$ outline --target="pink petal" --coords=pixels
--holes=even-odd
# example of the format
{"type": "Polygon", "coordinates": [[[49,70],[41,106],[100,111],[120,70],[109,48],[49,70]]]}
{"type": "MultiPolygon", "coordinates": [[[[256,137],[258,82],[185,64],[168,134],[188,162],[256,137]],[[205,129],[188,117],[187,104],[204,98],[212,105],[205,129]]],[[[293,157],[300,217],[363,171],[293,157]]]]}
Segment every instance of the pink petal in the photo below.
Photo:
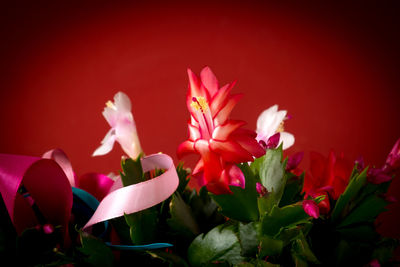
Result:
{"type": "Polygon", "coordinates": [[[273,149],[277,147],[279,143],[280,135],[279,131],[278,133],[276,133],[268,138],[266,145],[266,148],[269,149],[273,149]]]}
{"type": "Polygon", "coordinates": [[[189,139],[192,141],[194,141],[200,138],[201,138],[201,134],[200,133],[199,128],[189,123],[188,125],[189,135],[189,139]]]}
{"type": "Polygon", "coordinates": [[[212,136],[213,139],[218,140],[226,140],[232,132],[233,132],[242,126],[246,124],[244,121],[239,121],[229,120],[229,121],[222,125],[217,126],[214,130],[212,136]]]}
{"type": "Polygon", "coordinates": [[[237,95],[232,95],[225,105],[214,117],[215,126],[217,126],[223,124],[224,124],[231,112],[234,107],[242,97],[244,95],[240,94],[235,94],[237,95]]]}
{"type": "Polygon", "coordinates": [[[304,152],[302,151],[294,154],[289,157],[288,160],[286,167],[286,171],[290,171],[296,169],[302,160],[304,156],[304,152]]]}
{"type": "Polygon", "coordinates": [[[238,186],[244,189],[245,187],[245,177],[240,168],[235,165],[232,165],[224,169],[223,174],[227,174],[229,178],[229,185],[238,186]]]}
{"type": "Polygon", "coordinates": [[[122,113],[130,113],[131,111],[131,102],[129,98],[126,94],[122,92],[118,92],[114,97],[114,104],[117,110],[122,113]]]}
{"type": "Polygon", "coordinates": [[[115,129],[116,131],[116,139],[125,153],[131,158],[137,158],[138,156],[142,151],[139,139],[134,122],[127,122],[118,124],[115,129]]]}
{"type": "Polygon", "coordinates": [[[114,182],[114,181],[107,176],[103,174],[97,173],[86,173],[86,174],[80,177],[79,180],[79,187],[84,190],[91,194],[95,197],[100,201],[107,195],[114,182]]]}
{"type": "Polygon", "coordinates": [[[207,88],[210,95],[212,97],[216,94],[219,88],[219,85],[216,77],[209,67],[204,67],[200,74],[201,80],[205,87],[207,88]]]}
{"type": "Polygon", "coordinates": [[[47,224],[43,225],[43,232],[46,234],[50,234],[54,232],[54,226],[51,224],[47,224]]]}
{"type": "Polygon", "coordinates": [[[101,142],[101,146],[96,149],[93,153],[92,155],[93,157],[96,156],[104,155],[110,152],[112,149],[116,140],[115,129],[111,128],[109,131],[101,142]]]}
{"type": "Polygon", "coordinates": [[[316,201],[310,200],[303,200],[303,203],[302,203],[304,211],[310,216],[316,219],[319,218],[319,210],[318,205],[314,202],[316,201]]]}
{"type": "Polygon", "coordinates": [[[268,192],[266,188],[260,183],[257,182],[256,185],[256,189],[258,193],[260,196],[261,197],[265,196],[268,192]]]}
{"type": "Polygon", "coordinates": [[[191,153],[195,152],[194,147],[194,142],[189,140],[187,140],[180,144],[177,149],[177,154],[178,158],[181,158],[186,155],[191,153]]]}
{"type": "Polygon", "coordinates": [[[220,155],[224,161],[233,163],[237,163],[251,161],[253,158],[251,154],[236,142],[228,140],[226,141],[219,141],[211,139],[210,142],[210,146],[211,150],[220,155]]]}

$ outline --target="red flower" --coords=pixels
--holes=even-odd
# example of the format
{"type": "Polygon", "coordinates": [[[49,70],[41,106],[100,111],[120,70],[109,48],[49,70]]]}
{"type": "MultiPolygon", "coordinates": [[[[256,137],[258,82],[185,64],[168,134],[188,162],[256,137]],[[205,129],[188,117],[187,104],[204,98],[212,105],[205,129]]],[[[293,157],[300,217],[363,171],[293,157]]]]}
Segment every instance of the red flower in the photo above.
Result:
{"type": "Polygon", "coordinates": [[[242,95],[229,95],[234,83],[228,84],[220,88],[217,80],[210,68],[206,67],[201,72],[200,79],[188,68],[189,84],[189,88],[187,96],[187,106],[191,115],[191,119],[188,124],[189,136],[188,140],[180,144],[177,152],[179,158],[189,153],[199,153],[201,158],[192,172],[193,176],[199,179],[199,185],[205,185],[210,192],[217,194],[231,193],[228,186],[231,185],[245,187],[244,175],[241,171],[235,164],[254,160],[253,156],[258,157],[264,155],[265,151],[258,143],[255,138],[257,134],[253,131],[240,128],[246,123],[243,121],[227,119],[233,108],[240,99],[242,95]]]}
{"type": "Polygon", "coordinates": [[[303,190],[306,194],[305,199],[309,196],[314,198],[321,195],[326,195],[325,199],[318,204],[321,214],[327,214],[330,210],[330,206],[329,197],[330,197],[336,200],[345,189],[348,183],[352,169],[351,165],[346,161],[344,159],[342,155],[340,157],[336,157],[334,152],[331,150],[327,159],[317,152],[311,152],[310,171],[305,177],[303,190]]]}

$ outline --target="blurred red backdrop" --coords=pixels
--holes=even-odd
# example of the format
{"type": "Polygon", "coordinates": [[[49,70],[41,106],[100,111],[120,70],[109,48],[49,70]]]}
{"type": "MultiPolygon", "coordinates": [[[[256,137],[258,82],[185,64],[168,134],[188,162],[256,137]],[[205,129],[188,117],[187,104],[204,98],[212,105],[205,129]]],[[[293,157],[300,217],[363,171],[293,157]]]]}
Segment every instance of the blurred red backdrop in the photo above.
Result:
{"type": "MultiPolygon", "coordinates": [[[[152,2],[134,3],[126,1],[30,1],[26,3],[1,4],[0,83],[0,121],[2,128],[0,135],[0,152],[39,156],[50,148],[61,147],[68,155],[78,176],[91,170],[106,173],[118,171],[122,151],[118,146],[107,156],[92,158],[91,155],[109,129],[101,114],[105,103],[118,91],[123,91],[130,96],[142,146],[147,154],[162,151],[176,158],[175,151],[178,144],[187,138],[187,120],[189,116],[185,104],[187,85],[186,68],[190,67],[197,73],[206,65],[210,66],[222,84],[238,80],[233,92],[246,94],[233,111],[232,117],[247,120],[248,128],[255,129],[256,118],[263,110],[276,103],[283,109],[287,109],[293,117],[286,125],[286,130],[296,135],[296,144],[286,152],[305,151],[307,155],[301,167],[307,168],[308,152],[312,150],[327,155],[331,147],[352,161],[359,155],[363,155],[367,164],[381,166],[395,141],[400,136],[399,75],[400,64],[399,7],[395,1],[375,2],[327,3],[311,0],[306,3],[252,1],[184,2],[152,2]]],[[[400,205],[393,204],[390,211],[382,216],[384,233],[400,238],[399,220],[400,205]]],[[[400,183],[397,178],[392,185],[391,193],[400,198],[400,183]]]]}

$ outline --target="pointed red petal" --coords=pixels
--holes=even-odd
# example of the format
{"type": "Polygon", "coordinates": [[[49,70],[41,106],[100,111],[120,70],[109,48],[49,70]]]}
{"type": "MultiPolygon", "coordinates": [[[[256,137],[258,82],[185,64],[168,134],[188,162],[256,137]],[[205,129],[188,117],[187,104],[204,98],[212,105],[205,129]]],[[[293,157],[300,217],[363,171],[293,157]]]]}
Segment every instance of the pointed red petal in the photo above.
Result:
{"type": "Polygon", "coordinates": [[[233,132],[242,126],[246,124],[244,121],[234,120],[230,120],[225,123],[225,124],[217,126],[214,130],[212,136],[213,139],[222,141],[227,139],[232,132],[233,132]]]}
{"type": "Polygon", "coordinates": [[[194,147],[194,142],[189,140],[187,140],[180,144],[177,149],[177,154],[178,158],[181,158],[186,155],[191,153],[195,152],[194,147]]]}
{"type": "Polygon", "coordinates": [[[251,153],[250,153],[237,143],[233,141],[228,140],[226,141],[219,141],[211,139],[210,142],[210,146],[211,150],[220,155],[224,161],[234,163],[238,163],[243,162],[250,161],[253,159],[251,153]]]}
{"type": "Polygon", "coordinates": [[[215,126],[217,126],[225,123],[228,118],[229,115],[234,107],[237,103],[242,97],[242,94],[235,94],[237,95],[232,95],[223,108],[215,115],[214,120],[215,126]]]}
{"type": "Polygon", "coordinates": [[[201,158],[197,163],[192,172],[192,174],[195,174],[203,171],[204,167],[204,162],[201,158]]]}
{"type": "Polygon", "coordinates": [[[217,92],[213,97],[210,104],[210,109],[212,114],[214,115],[218,113],[222,108],[222,107],[226,105],[227,101],[229,100],[228,97],[231,90],[235,83],[230,83],[232,84],[228,84],[219,89],[217,92]]]}
{"type": "Polygon", "coordinates": [[[257,158],[262,156],[265,155],[265,149],[257,142],[258,141],[250,136],[237,135],[239,136],[231,137],[231,139],[233,139],[235,141],[246,150],[252,154],[253,156],[257,158]]]}
{"type": "Polygon", "coordinates": [[[207,89],[210,94],[211,97],[213,97],[217,92],[219,88],[219,85],[216,77],[209,67],[204,67],[200,74],[201,80],[201,81],[207,89]]]}
{"type": "Polygon", "coordinates": [[[208,92],[205,88],[200,82],[197,76],[189,69],[188,68],[189,86],[188,92],[187,94],[187,98],[186,103],[187,101],[187,107],[193,116],[195,112],[192,112],[192,107],[190,106],[193,100],[193,97],[204,97],[209,103],[211,99],[210,96],[208,92]]]}

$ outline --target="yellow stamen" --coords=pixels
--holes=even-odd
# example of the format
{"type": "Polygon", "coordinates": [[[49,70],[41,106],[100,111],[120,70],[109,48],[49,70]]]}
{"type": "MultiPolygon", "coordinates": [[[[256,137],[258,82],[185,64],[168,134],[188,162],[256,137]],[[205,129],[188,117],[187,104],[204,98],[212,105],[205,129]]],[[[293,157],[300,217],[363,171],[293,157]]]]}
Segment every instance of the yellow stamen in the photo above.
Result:
{"type": "Polygon", "coordinates": [[[115,110],[116,110],[116,107],[112,101],[107,101],[106,104],[106,106],[115,110]]]}
{"type": "Polygon", "coordinates": [[[209,107],[207,102],[205,98],[200,96],[201,97],[193,97],[192,99],[192,103],[190,104],[192,108],[203,113],[205,113],[208,109],[209,107]]]}
{"type": "Polygon", "coordinates": [[[282,121],[279,125],[276,131],[278,133],[279,132],[283,132],[284,130],[284,121],[282,121]]]}

